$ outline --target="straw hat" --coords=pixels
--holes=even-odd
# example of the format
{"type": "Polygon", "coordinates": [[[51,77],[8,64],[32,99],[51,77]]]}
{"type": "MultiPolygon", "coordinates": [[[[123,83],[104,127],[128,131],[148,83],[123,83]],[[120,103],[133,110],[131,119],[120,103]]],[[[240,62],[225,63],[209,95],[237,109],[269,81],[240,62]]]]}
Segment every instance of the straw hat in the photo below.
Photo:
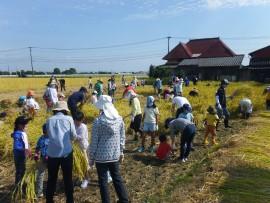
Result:
{"type": "Polygon", "coordinates": [[[56,104],[54,109],[52,110],[55,111],[65,111],[69,112],[68,105],[67,107],[67,102],[63,101],[58,101],[56,104]]]}
{"type": "Polygon", "coordinates": [[[110,96],[106,95],[101,95],[97,102],[95,104],[96,108],[97,108],[103,111],[106,117],[112,120],[114,120],[120,117],[118,112],[114,106],[112,102],[112,98],[110,96]]]}

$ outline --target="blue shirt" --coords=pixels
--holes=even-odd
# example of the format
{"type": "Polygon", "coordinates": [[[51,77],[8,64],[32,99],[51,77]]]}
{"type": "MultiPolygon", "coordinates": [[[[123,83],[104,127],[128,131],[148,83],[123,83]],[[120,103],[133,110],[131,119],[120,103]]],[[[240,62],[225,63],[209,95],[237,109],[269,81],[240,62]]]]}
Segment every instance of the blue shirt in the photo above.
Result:
{"type": "Polygon", "coordinates": [[[85,98],[85,96],[83,92],[81,91],[77,91],[79,92],[74,92],[70,97],[69,95],[68,101],[69,102],[67,102],[69,106],[78,106],[76,105],[80,102],[83,102],[85,98]]]}
{"type": "Polygon", "coordinates": [[[194,118],[192,114],[193,113],[186,113],[185,112],[181,113],[178,117],[179,118],[181,118],[189,120],[191,122],[193,122],[193,118],[194,118]]]}
{"type": "Polygon", "coordinates": [[[49,157],[59,158],[60,157],[65,157],[69,155],[72,151],[72,140],[77,138],[74,122],[71,116],[64,115],[64,114],[60,112],[55,115],[51,117],[48,119],[46,124],[47,132],[49,139],[48,145],[48,149],[47,153],[49,157]]]}
{"type": "Polygon", "coordinates": [[[44,158],[47,156],[48,142],[49,144],[49,138],[48,136],[42,135],[39,139],[36,145],[36,151],[40,151],[40,155],[43,159],[44,158]]]}

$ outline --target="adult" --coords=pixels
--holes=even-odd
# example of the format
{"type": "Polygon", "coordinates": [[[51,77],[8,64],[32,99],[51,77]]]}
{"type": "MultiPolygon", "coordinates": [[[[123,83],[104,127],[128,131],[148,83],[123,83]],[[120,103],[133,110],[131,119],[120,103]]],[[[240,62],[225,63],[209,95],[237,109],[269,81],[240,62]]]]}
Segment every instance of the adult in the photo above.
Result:
{"type": "Polygon", "coordinates": [[[176,77],[173,88],[174,92],[175,97],[176,96],[180,95],[180,97],[183,93],[183,80],[181,77],[180,79],[177,77],[176,77]]]}
{"type": "Polygon", "coordinates": [[[198,79],[197,75],[196,77],[195,75],[192,79],[193,85],[197,85],[198,79]]]}
{"type": "Polygon", "coordinates": [[[191,150],[191,145],[195,135],[196,131],[196,129],[195,124],[186,119],[182,118],[172,119],[174,118],[167,118],[165,122],[165,128],[167,129],[169,128],[173,141],[179,133],[181,133],[180,144],[180,157],[179,157],[182,162],[186,162],[188,158],[189,154],[191,150]]]}
{"type": "Polygon", "coordinates": [[[95,83],[94,90],[98,91],[97,92],[97,98],[99,98],[103,93],[103,82],[100,78],[98,81],[97,79],[96,85],[95,83]]]}
{"type": "Polygon", "coordinates": [[[253,110],[253,106],[251,100],[247,98],[245,98],[241,100],[239,104],[240,112],[241,113],[243,118],[248,119],[250,116],[253,110]]]}
{"type": "Polygon", "coordinates": [[[60,87],[61,92],[64,91],[66,91],[65,80],[66,79],[59,79],[60,87]]]}
{"type": "Polygon", "coordinates": [[[160,95],[162,92],[162,80],[159,78],[157,78],[155,84],[155,89],[156,87],[158,97],[160,97],[160,95]]]}
{"type": "Polygon", "coordinates": [[[95,105],[101,112],[99,117],[94,121],[92,129],[91,143],[89,149],[90,165],[92,168],[95,162],[98,175],[98,180],[100,188],[102,203],[110,203],[110,197],[108,185],[107,180],[107,172],[109,171],[111,175],[116,192],[120,203],[128,203],[128,195],[121,176],[119,166],[119,161],[122,162],[124,157],[123,151],[125,146],[125,128],[123,120],[121,116],[119,115],[112,102],[112,97],[105,95],[101,95],[98,101],[95,105]]]}
{"type": "Polygon", "coordinates": [[[112,77],[112,78],[108,80],[108,95],[112,97],[113,98],[114,98],[116,89],[116,83],[114,77],[112,77]]]}
{"type": "Polygon", "coordinates": [[[71,112],[71,115],[75,115],[75,114],[78,110],[78,105],[83,105],[86,101],[86,95],[88,91],[87,90],[85,87],[81,87],[79,91],[75,92],[71,95],[68,98],[68,102],[67,100],[68,107],[71,112]]]}
{"type": "Polygon", "coordinates": [[[184,104],[188,104],[191,108],[191,105],[189,101],[188,102],[187,98],[179,95],[177,96],[175,96],[172,101],[172,106],[171,111],[174,116],[175,112],[175,109],[177,109],[177,110],[181,108],[181,106],[182,108],[184,104]]]}
{"type": "Polygon", "coordinates": [[[48,84],[46,85],[50,86],[52,84],[56,85],[57,92],[58,90],[59,84],[57,79],[55,75],[52,75],[49,80],[48,84]]]}
{"type": "Polygon", "coordinates": [[[88,89],[92,89],[93,87],[92,78],[93,77],[89,76],[88,81],[88,89]]]}
{"type": "Polygon", "coordinates": [[[134,130],[135,133],[134,140],[138,140],[138,134],[139,132],[141,138],[142,134],[141,125],[142,118],[142,114],[140,102],[138,96],[137,98],[137,94],[133,92],[129,92],[129,105],[131,106],[132,110],[130,114],[131,118],[131,121],[130,128],[134,130]]]}
{"type": "Polygon", "coordinates": [[[64,182],[66,201],[68,203],[74,203],[73,196],[73,184],[72,175],[73,161],[72,144],[72,140],[77,139],[77,135],[72,117],[67,115],[69,111],[66,101],[59,101],[53,110],[53,116],[48,119],[46,123],[46,127],[49,139],[48,147],[47,151],[48,157],[48,178],[46,196],[46,203],[54,203],[53,198],[55,191],[59,168],[61,166],[64,182]]]}
{"type": "Polygon", "coordinates": [[[50,112],[54,106],[58,101],[58,96],[56,86],[55,84],[50,84],[48,88],[45,91],[44,96],[43,94],[43,99],[45,100],[47,107],[47,112],[50,112]]]}
{"type": "MultiPolygon", "coordinates": [[[[224,118],[224,124],[225,128],[231,128],[231,126],[229,126],[229,118],[230,114],[228,110],[227,109],[227,101],[226,92],[225,90],[229,83],[230,82],[226,79],[222,79],[224,80],[221,80],[220,86],[217,91],[216,94],[216,107],[218,114],[219,118],[225,117],[224,118]]],[[[234,98],[231,96],[227,97],[230,98],[234,98]]]]}
{"type": "Polygon", "coordinates": [[[124,98],[128,98],[128,96],[129,92],[133,92],[136,93],[136,92],[132,85],[130,85],[127,83],[125,83],[125,89],[122,96],[124,98]]]}

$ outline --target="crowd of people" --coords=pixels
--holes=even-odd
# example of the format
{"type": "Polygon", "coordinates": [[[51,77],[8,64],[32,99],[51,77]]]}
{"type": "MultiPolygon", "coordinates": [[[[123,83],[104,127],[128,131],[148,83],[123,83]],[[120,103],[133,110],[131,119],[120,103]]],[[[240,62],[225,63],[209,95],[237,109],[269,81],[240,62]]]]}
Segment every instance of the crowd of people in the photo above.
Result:
{"type": "MultiPolygon", "coordinates": [[[[72,178],[73,172],[73,142],[77,142],[90,168],[96,167],[102,203],[110,202],[110,195],[108,185],[111,179],[120,202],[129,202],[128,193],[120,173],[119,165],[124,159],[125,140],[126,140],[124,119],[119,114],[114,105],[117,86],[113,75],[108,81],[108,96],[104,93],[103,80],[99,79],[93,86],[91,77],[88,81],[88,88],[82,87],[68,97],[66,103],[64,94],[58,90],[58,82],[56,77],[52,77],[47,85],[43,98],[46,104],[48,113],[52,112],[53,115],[49,117],[42,127],[43,135],[38,139],[35,149],[34,158],[38,163],[36,183],[36,192],[38,197],[43,197],[43,180],[45,171],[48,171],[48,176],[46,192],[46,203],[52,203],[55,191],[59,168],[61,167],[64,181],[66,199],[66,203],[73,203],[73,182],[72,178]],[[87,127],[84,123],[84,115],[79,108],[87,102],[89,91],[91,91],[90,104],[95,106],[99,111],[99,115],[94,121],[89,141],[87,127]]],[[[171,84],[163,90],[161,78],[157,78],[153,84],[156,96],[147,96],[145,106],[142,111],[140,100],[142,97],[135,91],[139,80],[135,77],[129,85],[123,75],[121,83],[124,87],[122,97],[127,99],[131,110],[128,115],[131,119],[130,127],[134,132],[134,140],[141,140],[136,152],[141,153],[146,152],[155,153],[157,158],[161,160],[167,160],[176,155],[177,147],[177,140],[179,140],[179,148],[180,154],[178,158],[182,163],[186,162],[193,147],[192,143],[196,133],[196,123],[192,111],[192,105],[183,95],[184,85],[188,86],[187,78],[174,77],[171,84]],[[171,112],[173,116],[165,120],[164,126],[168,131],[159,135],[160,111],[156,104],[156,98],[161,99],[162,90],[164,99],[171,103],[171,112]],[[147,135],[151,137],[150,145],[147,149],[147,135]],[[156,148],[156,140],[158,136],[160,145],[156,148]]],[[[15,184],[19,183],[24,175],[27,157],[32,156],[26,132],[26,127],[30,120],[34,118],[40,107],[34,98],[34,91],[29,91],[22,104],[24,114],[16,118],[12,135],[14,142],[14,161],[16,170],[15,179],[15,184]]],[[[219,123],[223,118],[225,128],[232,128],[229,124],[230,113],[227,108],[227,99],[233,99],[233,95],[227,97],[226,88],[229,84],[228,80],[222,79],[215,95],[216,101],[215,106],[210,105],[207,109],[207,114],[204,121],[205,129],[204,145],[208,145],[208,135],[211,134],[211,141],[213,145],[217,144],[217,131],[219,123]]],[[[250,99],[244,98],[239,103],[239,108],[244,118],[249,118],[253,107],[250,99]]],[[[266,107],[270,109],[270,87],[265,89],[266,99],[266,107]]],[[[89,182],[89,175],[87,173],[81,183],[81,188],[86,188],[89,182]]],[[[194,84],[197,84],[197,78],[194,84]]],[[[145,84],[144,80],[140,82],[145,84]]]]}

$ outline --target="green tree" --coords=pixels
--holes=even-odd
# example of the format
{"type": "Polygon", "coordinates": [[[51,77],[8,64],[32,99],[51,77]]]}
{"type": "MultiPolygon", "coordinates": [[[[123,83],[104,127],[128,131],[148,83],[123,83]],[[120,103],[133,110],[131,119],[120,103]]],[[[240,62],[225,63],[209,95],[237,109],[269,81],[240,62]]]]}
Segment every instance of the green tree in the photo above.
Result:
{"type": "Polygon", "coordinates": [[[54,68],[53,73],[54,74],[61,74],[61,70],[58,68],[54,68]]]}

